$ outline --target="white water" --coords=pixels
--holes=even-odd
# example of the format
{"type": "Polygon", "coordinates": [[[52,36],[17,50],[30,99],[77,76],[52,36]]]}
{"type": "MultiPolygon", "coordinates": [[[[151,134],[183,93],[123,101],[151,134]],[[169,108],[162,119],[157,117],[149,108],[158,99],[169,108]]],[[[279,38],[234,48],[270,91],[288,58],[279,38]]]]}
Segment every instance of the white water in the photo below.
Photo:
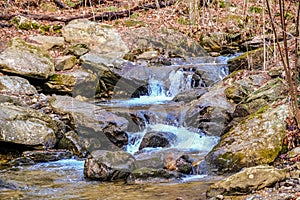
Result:
{"type": "Polygon", "coordinates": [[[129,141],[129,143],[126,148],[126,151],[132,154],[136,153],[139,149],[140,143],[141,143],[144,136],[148,130],[159,131],[165,131],[174,133],[176,136],[176,142],[169,148],[185,149],[196,150],[206,152],[210,151],[218,142],[219,141],[219,137],[210,136],[206,136],[202,133],[193,132],[183,127],[178,127],[162,124],[156,124],[154,125],[149,125],[148,128],[141,132],[134,133],[130,134],[129,141]]]}

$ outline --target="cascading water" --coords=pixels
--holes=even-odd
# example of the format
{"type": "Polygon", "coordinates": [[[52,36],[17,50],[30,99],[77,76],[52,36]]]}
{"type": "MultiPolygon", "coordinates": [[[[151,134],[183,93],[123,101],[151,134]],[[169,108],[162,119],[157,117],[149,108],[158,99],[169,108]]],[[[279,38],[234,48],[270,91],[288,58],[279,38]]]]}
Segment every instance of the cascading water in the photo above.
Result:
{"type": "MultiPolygon", "coordinates": [[[[187,129],[183,127],[178,127],[162,124],[157,124],[153,125],[150,125],[144,130],[140,132],[130,134],[129,140],[129,144],[126,147],[126,151],[132,154],[138,152],[139,148],[140,145],[144,136],[147,132],[148,130],[157,131],[166,131],[174,133],[176,135],[176,139],[175,143],[169,148],[186,149],[195,150],[207,152],[211,150],[213,146],[215,146],[219,140],[219,138],[218,137],[210,136],[206,136],[202,133],[194,132],[187,129]]],[[[150,151],[154,149],[149,148],[149,152],[150,151]]]]}

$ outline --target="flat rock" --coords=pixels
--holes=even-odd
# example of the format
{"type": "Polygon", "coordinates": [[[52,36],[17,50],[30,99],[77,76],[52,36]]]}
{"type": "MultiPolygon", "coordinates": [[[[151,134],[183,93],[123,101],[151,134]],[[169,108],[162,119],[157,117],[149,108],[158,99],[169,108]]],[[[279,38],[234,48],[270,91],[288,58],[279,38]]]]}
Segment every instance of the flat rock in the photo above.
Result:
{"type": "Polygon", "coordinates": [[[42,79],[47,79],[49,75],[51,75],[54,71],[54,64],[52,60],[48,54],[37,47],[31,44],[26,43],[26,42],[19,38],[13,38],[9,43],[8,47],[4,51],[0,53],[0,71],[7,72],[28,77],[42,79]]]}
{"type": "Polygon", "coordinates": [[[242,171],[233,175],[210,186],[207,192],[207,197],[215,197],[218,195],[239,195],[251,193],[252,191],[259,190],[265,187],[270,186],[286,178],[286,173],[282,170],[277,169],[271,166],[259,165],[261,166],[252,167],[243,169],[242,171]]]}
{"type": "Polygon", "coordinates": [[[23,78],[15,76],[0,76],[0,92],[2,92],[8,94],[17,94],[32,95],[37,94],[37,91],[35,87],[29,83],[29,81],[23,78]]]}
{"type": "Polygon", "coordinates": [[[49,116],[40,112],[29,108],[12,105],[3,103],[0,108],[0,141],[12,143],[21,144],[34,147],[39,147],[52,148],[56,143],[56,135],[54,134],[58,132],[58,127],[56,122],[52,120],[49,116]]]}

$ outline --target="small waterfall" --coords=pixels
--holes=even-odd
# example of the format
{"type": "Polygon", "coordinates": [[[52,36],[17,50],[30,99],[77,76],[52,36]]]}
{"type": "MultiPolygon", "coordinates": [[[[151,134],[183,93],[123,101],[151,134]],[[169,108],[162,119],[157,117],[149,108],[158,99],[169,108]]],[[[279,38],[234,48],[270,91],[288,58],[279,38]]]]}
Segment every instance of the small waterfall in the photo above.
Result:
{"type": "Polygon", "coordinates": [[[192,84],[193,72],[184,72],[183,69],[180,69],[176,71],[174,70],[169,74],[169,78],[170,84],[168,92],[168,96],[175,97],[179,92],[190,89],[192,88],[192,84]]]}
{"type": "Polygon", "coordinates": [[[149,96],[155,97],[158,96],[166,96],[164,87],[164,83],[161,81],[153,79],[155,78],[150,78],[149,81],[149,86],[148,90],[149,92],[149,96]]]}
{"type": "Polygon", "coordinates": [[[129,134],[129,142],[127,146],[126,147],[126,151],[132,154],[133,154],[139,150],[140,143],[141,143],[144,136],[147,132],[148,130],[157,131],[165,131],[174,133],[177,136],[176,143],[169,148],[188,149],[190,149],[202,151],[207,152],[211,150],[218,142],[219,141],[219,137],[211,136],[205,136],[204,134],[190,131],[187,129],[183,127],[177,127],[169,125],[163,124],[156,124],[154,125],[150,125],[144,130],[140,132],[129,134]]]}

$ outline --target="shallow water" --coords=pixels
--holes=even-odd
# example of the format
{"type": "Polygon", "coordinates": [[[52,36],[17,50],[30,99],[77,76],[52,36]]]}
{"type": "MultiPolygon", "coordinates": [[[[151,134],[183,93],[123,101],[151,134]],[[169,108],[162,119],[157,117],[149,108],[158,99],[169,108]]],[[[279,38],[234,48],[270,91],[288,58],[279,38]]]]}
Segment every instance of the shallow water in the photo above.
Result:
{"type": "Polygon", "coordinates": [[[165,200],[174,199],[181,197],[184,199],[205,199],[205,192],[207,188],[213,181],[212,179],[204,176],[192,176],[170,183],[142,184],[129,185],[122,182],[114,183],[105,183],[85,180],[83,176],[83,171],[84,161],[80,161],[72,159],[53,162],[43,163],[32,166],[25,166],[3,172],[0,172],[0,179],[16,185],[18,190],[0,190],[0,200],[7,199],[101,199],[114,200],[116,199],[129,200],[141,199],[154,200],[160,199],[165,200]],[[199,182],[199,180],[203,180],[203,182],[199,182]]]}

